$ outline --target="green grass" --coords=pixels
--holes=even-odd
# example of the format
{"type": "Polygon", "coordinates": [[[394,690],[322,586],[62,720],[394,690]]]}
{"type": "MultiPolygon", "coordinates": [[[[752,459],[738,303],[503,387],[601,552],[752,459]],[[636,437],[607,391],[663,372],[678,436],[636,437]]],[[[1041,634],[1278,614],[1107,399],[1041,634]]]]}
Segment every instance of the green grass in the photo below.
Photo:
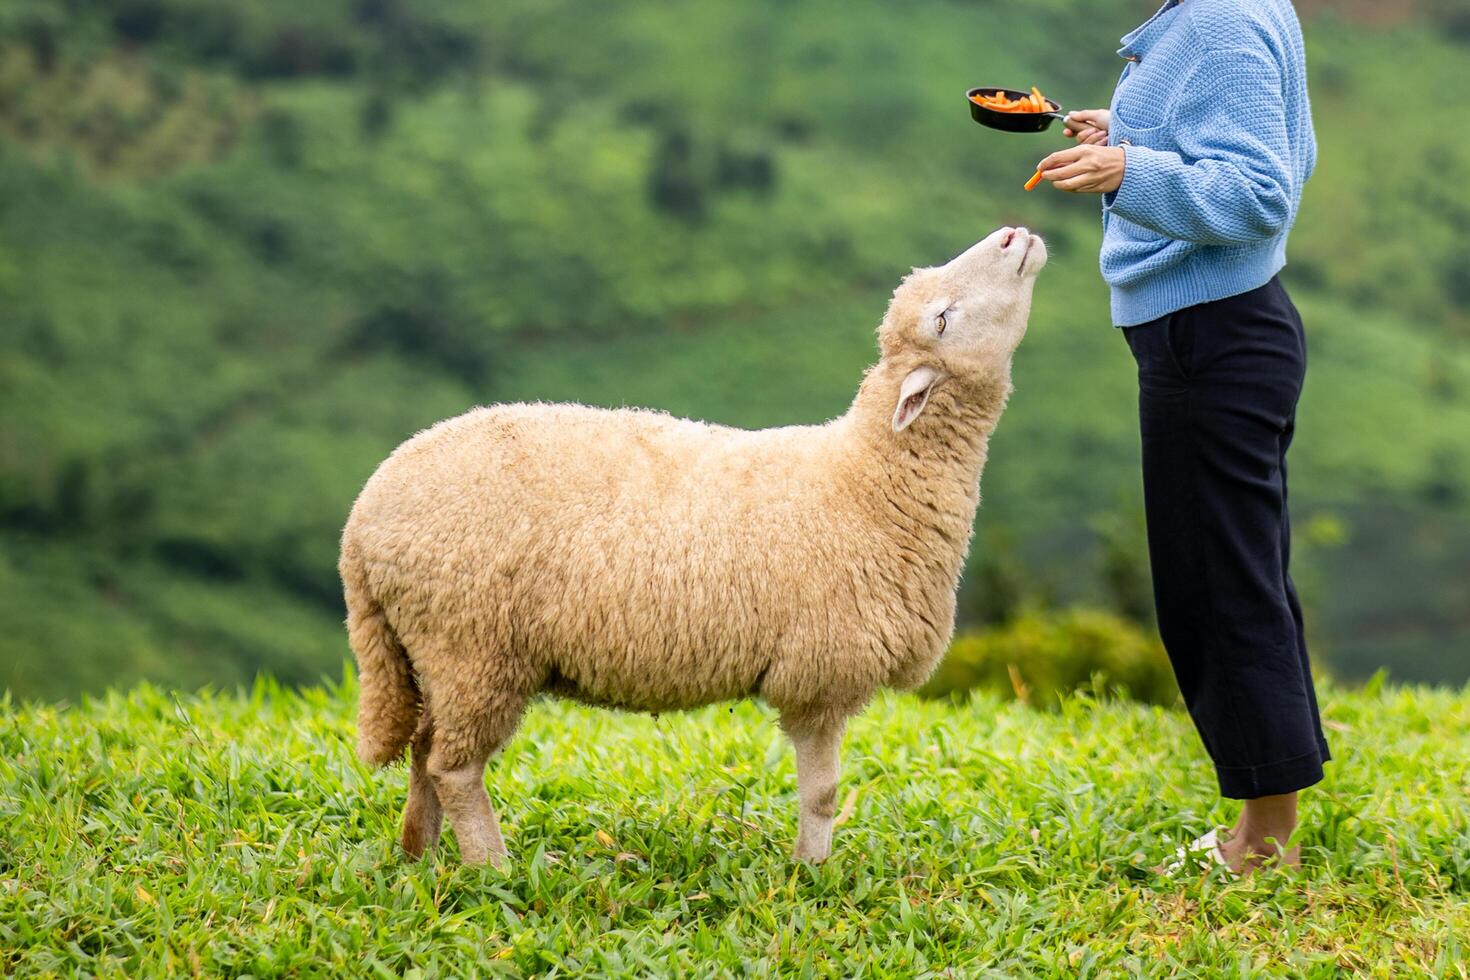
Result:
{"type": "Polygon", "coordinates": [[[1186,717],[1174,711],[1073,699],[1052,713],[982,699],[964,707],[886,696],[854,723],[846,743],[842,795],[856,794],[830,862],[815,868],[788,860],[795,819],[793,764],[767,710],[748,704],[656,719],[540,704],[488,777],[514,856],[508,873],[459,868],[451,842],[431,861],[408,863],[392,844],[405,787],[402,768],[370,773],[352,760],[352,687],[292,693],[262,682],[245,694],[184,696],[145,687],[68,707],[4,705],[0,728],[0,972],[21,975],[629,975],[1101,975],[1126,971],[1174,975],[1465,974],[1470,932],[1470,692],[1388,687],[1324,692],[1337,761],[1305,807],[1304,873],[1231,883],[1216,875],[1164,881],[1141,870],[1165,858],[1174,841],[1227,818],[1186,717]]]}

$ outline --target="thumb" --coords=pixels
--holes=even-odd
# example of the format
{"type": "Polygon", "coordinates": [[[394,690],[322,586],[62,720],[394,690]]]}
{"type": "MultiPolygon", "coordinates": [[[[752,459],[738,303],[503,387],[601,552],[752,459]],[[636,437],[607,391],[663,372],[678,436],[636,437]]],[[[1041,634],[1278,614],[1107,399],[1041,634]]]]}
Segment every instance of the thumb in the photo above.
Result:
{"type": "Polygon", "coordinates": [[[1073,121],[1090,126],[1097,126],[1101,120],[1103,110],[1089,109],[1073,110],[1068,114],[1067,119],[1069,123],[1073,121]]]}

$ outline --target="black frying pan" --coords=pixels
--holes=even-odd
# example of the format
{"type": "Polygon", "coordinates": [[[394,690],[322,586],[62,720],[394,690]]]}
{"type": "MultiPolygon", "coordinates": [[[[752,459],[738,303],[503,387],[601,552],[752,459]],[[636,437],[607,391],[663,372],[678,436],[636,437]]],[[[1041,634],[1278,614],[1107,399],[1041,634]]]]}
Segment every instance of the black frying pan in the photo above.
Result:
{"type": "Polygon", "coordinates": [[[1048,129],[1054,120],[1065,120],[1066,113],[1057,103],[1049,99],[1044,99],[1049,111],[1041,112],[1002,112],[987,108],[974,101],[973,96],[980,93],[993,94],[1000,91],[1013,100],[1028,98],[1031,92],[990,86],[968,89],[966,96],[972,118],[977,123],[995,129],[1010,132],[1042,132],[1048,129]]]}

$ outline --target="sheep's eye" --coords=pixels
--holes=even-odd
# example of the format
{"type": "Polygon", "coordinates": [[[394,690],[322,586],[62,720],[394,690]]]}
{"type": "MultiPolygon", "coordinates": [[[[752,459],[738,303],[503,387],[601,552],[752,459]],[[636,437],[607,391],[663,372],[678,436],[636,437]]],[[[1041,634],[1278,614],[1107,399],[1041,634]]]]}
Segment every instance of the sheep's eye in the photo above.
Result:
{"type": "Polygon", "coordinates": [[[937,334],[942,336],[947,326],[947,319],[946,314],[942,312],[936,318],[935,325],[937,334]]]}

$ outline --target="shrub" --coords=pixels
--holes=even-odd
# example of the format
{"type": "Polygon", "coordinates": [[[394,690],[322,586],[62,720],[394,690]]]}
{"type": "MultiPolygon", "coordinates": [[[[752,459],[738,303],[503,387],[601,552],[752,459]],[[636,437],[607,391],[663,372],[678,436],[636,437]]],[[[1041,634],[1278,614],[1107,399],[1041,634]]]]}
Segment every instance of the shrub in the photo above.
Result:
{"type": "Polygon", "coordinates": [[[650,202],[656,209],[690,221],[700,218],[705,210],[704,189],[701,183],[696,165],[693,141],[689,133],[680,127],[666,131],[662,136],[653,159],[648,180],[648,193],[650,202]]]}
{"type": "Polygon", "coordinates": [[[963,632],[958,634],[937,671],[919,694],[928,697],[956,696],[974,688],[984,688],[1040,706],[1054,705],[1061,694],[1082,689],[1158,704],[1172,703],[1177,697],[1177,687],[1159,639],[1117,615],[1099,610],[1079,608],[1058,612],[1029,611],[996,628],[963,632]]]}
{"type": "Polygon", "coordinates": [[[389,351],[430,364],[472,385],[486,384],[494,349],[494,340],[482,319],[463,302],[453,276],[441,268],[381,271],[372,284],[364,284],[364,291],[372,290],[365,311],[353,322],[346,349],[357,352],[389,351]]]}

